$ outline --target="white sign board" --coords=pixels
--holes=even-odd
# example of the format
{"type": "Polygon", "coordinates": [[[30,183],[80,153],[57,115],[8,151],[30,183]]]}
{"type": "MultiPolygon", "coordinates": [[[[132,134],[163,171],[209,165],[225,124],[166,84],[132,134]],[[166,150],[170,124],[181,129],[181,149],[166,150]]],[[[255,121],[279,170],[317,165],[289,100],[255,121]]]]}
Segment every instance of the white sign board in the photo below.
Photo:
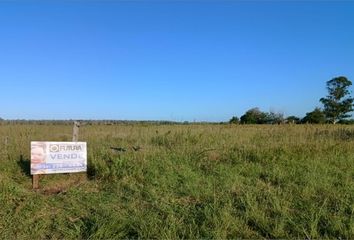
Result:
{"type": "Polygon", "coordinates": [[[42,174],[64,173],[79,172],[85,172],[87,169],[87,151],[86,142],[31,142],[31,175],[42,174]]]}

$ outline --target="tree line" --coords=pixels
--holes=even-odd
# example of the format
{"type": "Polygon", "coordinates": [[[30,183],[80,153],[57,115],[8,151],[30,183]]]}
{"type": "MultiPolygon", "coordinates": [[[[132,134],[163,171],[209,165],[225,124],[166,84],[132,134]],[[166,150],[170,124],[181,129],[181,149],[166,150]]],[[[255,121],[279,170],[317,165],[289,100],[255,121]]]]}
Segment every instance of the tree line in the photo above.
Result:
{"type": "MultiPolygon", "coordinates": [[[[291,123],[295,124],[306,123],[316,124],[333,123],[354,124],[354,119],[347,119],[352,116],[349,113],[353,111],[354,104],[353,106],[354,99],[351,95],[349,88],[353,83],[344,76],[340,76],[332,79],[326,82],[326,87],[328,92],[327,96],[320,99],[319,101],[323,104],[323,108],[317,107],[312,111],[306,113],[305,117],[301,118],[294,116],[289,116],[285,118],[283,113],[272,112],[264,112],[257,108],[252,108],[239,118],[235,116],[230,119],[228,123],[237,124],[272,124],[291,123]]],[[[118,120],[80,120],[88,125],[105,125],[128,124],[160,124],[164,125],[177,124],[192,124],[186,120],[184,123],[172,121],[140,121],[118,120]]],[[[5,120],[0,117],[0,124],[41,124],[45,125],[52,124],[54,125],[59,124],[67,125],[72,124],[73,120],[5,120]]],[[[192,122],[198,124],[208,124],[208,122],[192,122]]]]}
{"type": "Polygon", "coordinates": [[[235,116],[230,119],[229,123],[236,124],[240,123],[243,124],[269,124],[292,123],[297,124],[304,123],[319,124],[330,123],[334,124],[339,123],[350,124],[354,124],[354,119],[347,119],[352,116],[349,113],[353,111],[354,104],[353,106],[354,99],[351,95],[349,88],[353,83],[344,76],[340,76],[332,79],[326,82],[326,87],[328,92],[327,96],[320,99],[319,101],[323,104],[323,108],[317,107],[312,111],[306,113],[305,117],[301,118],[294,116],[284,117],[283,113],[269,112],[263,112],[258,108],[249,109],[246,113],[239,118],[235,116]]]}

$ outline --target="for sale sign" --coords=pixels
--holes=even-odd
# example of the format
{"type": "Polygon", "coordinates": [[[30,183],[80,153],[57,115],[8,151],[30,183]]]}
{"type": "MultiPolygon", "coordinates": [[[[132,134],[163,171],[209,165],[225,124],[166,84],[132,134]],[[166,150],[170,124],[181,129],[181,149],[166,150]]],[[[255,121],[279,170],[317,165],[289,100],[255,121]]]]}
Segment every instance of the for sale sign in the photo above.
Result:
{"type": "Polygon", "coordinates": [[[87,151],[86,142],[31,142],[31,175],[42,174],[64,173],[81,172],[85,172],[87,169],[87,151]]]}

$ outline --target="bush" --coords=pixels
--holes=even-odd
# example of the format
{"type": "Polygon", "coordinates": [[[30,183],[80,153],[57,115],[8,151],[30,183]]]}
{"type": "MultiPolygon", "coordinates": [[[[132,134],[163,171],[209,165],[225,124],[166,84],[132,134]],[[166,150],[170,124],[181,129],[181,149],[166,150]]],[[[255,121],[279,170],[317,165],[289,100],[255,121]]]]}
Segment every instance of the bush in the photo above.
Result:
{"type": "Polygon", "coordinates": [[[230,119],[229,123],[232,124],[239,124],[240,121],[238,117],[234,116],[230,119]]]}
{"type": "Polygon", "coordinates": [[[267,113],[265,113],[259,110],[259,108],[253,108],[249,110],[242,116],[241,117],[241,123],[244,124],[263,124],[267,122],[267,113]]]}
{"type": "Polygon", "coordinates": [[[301,122],[301,119],[295,116],[290,116],[286,118],[286,122],[288,123],[297,124],[301,122]]]}
{"type": "Polygon", "coordinates": [[[309,123],[318,124],[322,124],[326,123],[326,117],[322,110],[320,108],[316,108],[311,112],[306,113],[306,116],[302,119],[302,123],[309,123]]]}

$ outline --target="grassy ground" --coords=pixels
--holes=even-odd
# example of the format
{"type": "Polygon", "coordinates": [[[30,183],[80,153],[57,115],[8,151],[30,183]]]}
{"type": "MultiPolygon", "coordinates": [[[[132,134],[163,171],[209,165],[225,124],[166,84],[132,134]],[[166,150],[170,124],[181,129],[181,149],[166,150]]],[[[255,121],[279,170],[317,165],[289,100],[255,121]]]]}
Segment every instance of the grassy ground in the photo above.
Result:
{"type": "Polygon", "coordinates": [[[303,238],[354,238],[354,126],[322,126],[300,125],[288,126],[178,125],[174,126],[142,125],[86,126],[81,128],[80,140],[88,142],[88,177],[78,174],[47,175],[40,180],[41,191],[31,190],[31,177],[29,173],[29,144],[31,140],[66,141],[71,139],[71,126],[21,125],[2,125],[0,131],[0,239],[81,238],[85,239],[112,238],[303,238]],[[111,147],[125,148],[126,152],[112,152],[111,147]]]}

